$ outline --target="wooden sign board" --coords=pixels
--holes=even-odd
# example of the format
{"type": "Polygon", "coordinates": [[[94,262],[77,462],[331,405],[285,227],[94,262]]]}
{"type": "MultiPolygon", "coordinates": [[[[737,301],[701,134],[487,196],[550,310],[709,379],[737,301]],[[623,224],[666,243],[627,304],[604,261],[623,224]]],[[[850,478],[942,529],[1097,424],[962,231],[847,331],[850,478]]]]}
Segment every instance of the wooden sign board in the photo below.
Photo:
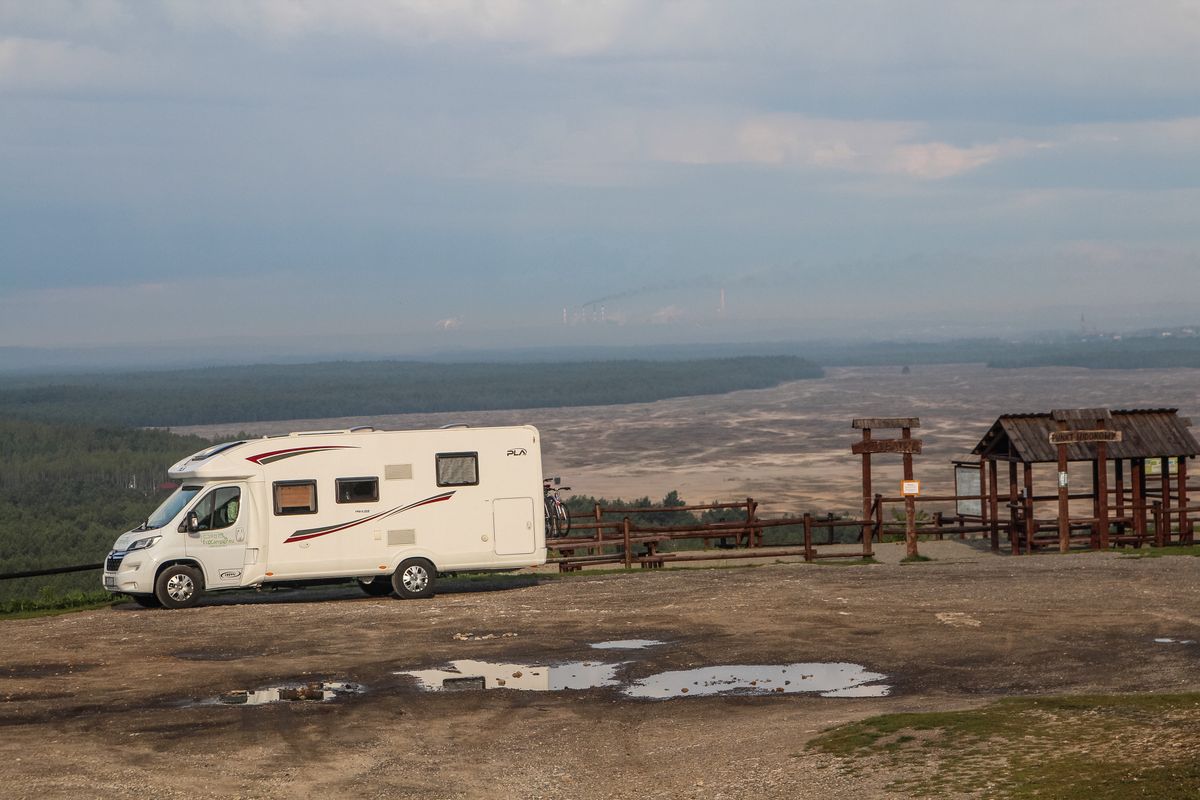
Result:
{"type": "Polygon", "coordinates": [[[920,492],[920,485],[918,480],[906,480],[901,482],[901,494],[905,497],[912,497],[919,496],[920,492]]]}
{"type": "Polygon", "coordinates": [[[889,429],[916,428],[920,427],[920,423],[919,418],[856,418],[852,420],[852,428],[857,429],[889,429]]]}
{"type": "MultiPolygon", "coordinates": [[[[1161,475],[1162,471],[1162,466],[1161,459],[1155,458],[1146,458],[1144,464],[1145,475],[1161,475]]],[[[1175,458],[1167,458],[1169,474],[1174,475],[1178,474],[1178,464],[1181,459],[1175,458]]]]}
{"type": "Polygon", "coordinates": [[[921,454],[923,442],[918,439],[874,439],[851,443],[852,453],[856,455],[879,453],[921,454]]]}
{"type": "Polygon", "coordinates": [[[1056,445],[1105,442],[1122,442],[1122,432],[1110,430],[1065,430],[1051,432],[1049,436],[1050,443],[1056,445]]]}

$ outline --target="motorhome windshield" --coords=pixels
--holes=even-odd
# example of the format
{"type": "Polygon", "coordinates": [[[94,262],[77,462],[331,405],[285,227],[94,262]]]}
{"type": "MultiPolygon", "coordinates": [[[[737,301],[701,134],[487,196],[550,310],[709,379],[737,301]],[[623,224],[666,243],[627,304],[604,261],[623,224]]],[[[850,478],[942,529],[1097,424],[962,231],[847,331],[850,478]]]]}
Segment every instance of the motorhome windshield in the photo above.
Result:
{"type": "Polygon", "coordinates": [[[160,528],[169,523],[178,513],[181,509],[193,499],[200,490],[201,486],[183,486],[165,500],[149,517],[144,526],[147,530],[160,528]]]}

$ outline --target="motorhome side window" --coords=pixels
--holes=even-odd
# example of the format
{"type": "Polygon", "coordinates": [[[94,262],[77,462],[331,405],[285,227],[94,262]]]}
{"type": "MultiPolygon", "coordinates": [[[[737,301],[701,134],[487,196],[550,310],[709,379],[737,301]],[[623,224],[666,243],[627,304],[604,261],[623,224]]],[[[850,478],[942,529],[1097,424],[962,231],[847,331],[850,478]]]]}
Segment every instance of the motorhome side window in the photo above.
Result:
{"type": "Polygon", "coordinates": [[[274,515],[282,515],[313,514],[317,512],[316,480],[306,480],[304,481],[282,481],[273,483],[274,515]]]}
{"type": "Polygon", "coordinates": [[[441,453],[436,455],[437,486],[462,486],[475,485],[479,484],[478,469],[478,456],[476,452],[465,452],[461,453],[441,453]]]}
{"type": "Polygon", "coordinates": [[[336,502],[341,503],[360,503],[377,502],[379,498],[378,485],[378,477],[368,478],[340,478],[336,480],[336,502]]]}

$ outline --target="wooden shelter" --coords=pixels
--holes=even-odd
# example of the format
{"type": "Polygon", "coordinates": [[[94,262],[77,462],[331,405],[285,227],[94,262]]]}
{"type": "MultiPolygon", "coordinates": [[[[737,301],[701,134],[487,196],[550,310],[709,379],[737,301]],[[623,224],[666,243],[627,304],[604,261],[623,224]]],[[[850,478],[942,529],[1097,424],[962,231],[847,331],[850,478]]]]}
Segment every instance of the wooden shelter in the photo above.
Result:
{"type": "Polygon", "coordinates": [[[992,549],[998,549],[1001,525],[998,462],[1008,462],[1007,529],[1013,553],[1030,552],[1037,546],[1058,543],[1064,551],[1070,543],[1086,542],[1093,548],[1108,547],[1110,542],[1140,544],[1148,539],[1151,515],[1154,522],[1154,543],[1161,545],[1175,541],[1188,545],[1194,541],[1190,513],[1200,510],[1188,506],[1187,461],[1200,453],[1200,444],[1189,430],[1191,420],[1178,416],[1176,408],[1135,410],[1071,409],[1044,413],[1003,415],[997,419],[971,453],[980,458],[981,515],[991,526],[992,549]],[[1037,496],[1034,485],[1034,464],[1058,464],[1057,494],[1037,496]],[[1089,492],[1070,492],[1069,463],[1090,462],[1092,476],[1089,492]],[[1035,515],[1036,503],[1058,501],[1057,518],[1038,520],[1035,515]],[[1091,500],[1091,516],[1071,518],[1070,501],[1091,500]],[[1047,529],[1058,533],[1052,538],[1038,535],[1047,529]]]}

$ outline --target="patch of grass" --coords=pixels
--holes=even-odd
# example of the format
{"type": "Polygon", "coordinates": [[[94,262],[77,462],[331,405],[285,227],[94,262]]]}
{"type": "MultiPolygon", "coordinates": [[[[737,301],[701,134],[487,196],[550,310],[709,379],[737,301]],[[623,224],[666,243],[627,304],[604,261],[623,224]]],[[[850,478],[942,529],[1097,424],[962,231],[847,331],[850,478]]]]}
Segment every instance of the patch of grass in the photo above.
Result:
{"type": "Polygon", "coordinates": [[[103,590],[93,592],[72,592],[60,595],[45,593],[36,598],[10,600],[0,603],[0,619],[20,619],[61,614],[106,607],[127,600],[122,596],[115,596],[103,590]]]}
{"type": "Polygon", "coordinates": [[[989,797],[1094,800],[1136,797],[1159,798],[1194,798],[1200,795],[1200,757],[1190,745],[1200,724],[1200,693],[1179,694],[1105,695],[1008,699],[975,710],[881,715],[832,729],[812,740],[808,746],[836,756],[873,759],[905,776],[894,781],[891,788],[914,797],[940,796],[982,792],[989,797]]]}
{"type": "Polygon", "coordinates": [[[864,559],[859,556],[847,555],[844,560],[840,558],[836,559],[818,559],[813,561],[811,565],[824,566],[834,566],[847,567],[874,564],[881,564],[874,556],[864,559]]]}
{"type": "Polygon", "coordinates": [[[930,562],[934,560],[933,558],[918,554],[913,556],[907,556],[901,559],[900,563],[904,564],[913,563],[919,563],[930,562]]]}
{"type": "Polygon", "coordinates": [[[1149,547],[1134,549],[1124,549],[1120,551],[1125,558],[1156,558],[1170,556],[1185,556],[1200,557],[1200,545],[1192,545],[1188,546],[1149,547]]]}

